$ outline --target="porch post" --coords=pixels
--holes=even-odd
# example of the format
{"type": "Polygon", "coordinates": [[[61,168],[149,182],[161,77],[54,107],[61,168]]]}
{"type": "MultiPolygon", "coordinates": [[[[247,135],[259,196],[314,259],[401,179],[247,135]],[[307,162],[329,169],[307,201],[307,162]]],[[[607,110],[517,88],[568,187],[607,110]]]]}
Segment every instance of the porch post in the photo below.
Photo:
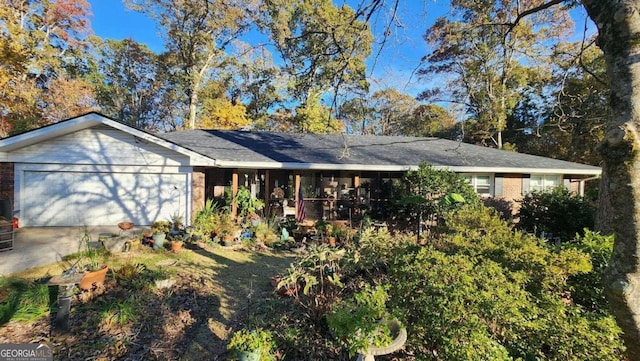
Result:
{"type": "Polygon", "coordinates": [[[301,171],[297,170],[294,172],[295,178],[294,177],[295,191],[295,207],[296,217],[297,219],[298,211],[298,206],[300,189],[301,177],[300,172],[301,171]]]}
{"type": "Polygon", "coordinates": [[[264,213],[266,217],[270,217],[270,204],[271,192],[269,192],[270,188],[270,171],[267,169],[264,174],[265,189],[264,196],[265,208],[264,206],[265,211],[264,213]]]}
{"type": "Polygon", "coordinates": [[[352,213],[359,216],[359,199],[360,177],[360,172],[358,171],[359,172],[355,172],[353,184],[354,189],[354,193],[353,206],[352,213]]]}
{"type": "Polygon", "coordinates": [[[237,215],[237,203],[235,200],[238,190],[238,169],[234,169],[232,175],[232,199],[233,199],[231,207],[231,215],[234,219],[237,215]]]}

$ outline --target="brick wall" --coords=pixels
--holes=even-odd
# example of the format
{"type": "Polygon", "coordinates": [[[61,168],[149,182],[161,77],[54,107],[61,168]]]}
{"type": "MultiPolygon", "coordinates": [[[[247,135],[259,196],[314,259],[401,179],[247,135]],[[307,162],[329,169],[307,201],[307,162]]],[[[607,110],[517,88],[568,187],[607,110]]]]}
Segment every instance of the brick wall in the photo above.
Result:
{"type": "Polygon", "coordinates": [[[192,201],[192,217],[200,210],[204,207],[205,199],[205,174],[203,169],[197,168],[193,170],[192,181],[192,190],[193,194],[192,201]]]}
{"type": "Polygon", "coordinates": [[[6,199],[10,199],[12,205],[14,202],[14,163],[0,163],[0,198],[6,199]]]}
{"type": "Polygon", "coordinates": [[[508,174],[504,176],[503,181],[502,198],[515,202],[522,199],[522,175],[512,175],[508,174]]]}

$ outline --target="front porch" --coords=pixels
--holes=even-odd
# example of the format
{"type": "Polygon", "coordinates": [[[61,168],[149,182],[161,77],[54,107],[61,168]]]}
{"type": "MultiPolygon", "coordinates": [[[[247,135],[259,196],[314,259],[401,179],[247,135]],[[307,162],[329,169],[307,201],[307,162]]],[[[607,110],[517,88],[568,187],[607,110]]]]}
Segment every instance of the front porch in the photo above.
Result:
{"type": "MultiPolygon", "coordinates": [[[[366,215],[384,214],[386,202],[390,199],[393,180],[401,178],[404,172],[382,172],[338,170],[299,170],[277,169],[239,169],[203,168],[194,171],[194,212],[201,208],[206,199],[213,199],[224,205],[225,200],[234,197],[240,187],[247,187],[253,196],[264,201],[266,206],[263,212],[265,217],[276,217],[297,216],[300,197],[304,203],[306,220],[334,220],[351,221],[366,215]]],[[[231,214],[237,214],[237,205],[231,204],[231,214]]]]}

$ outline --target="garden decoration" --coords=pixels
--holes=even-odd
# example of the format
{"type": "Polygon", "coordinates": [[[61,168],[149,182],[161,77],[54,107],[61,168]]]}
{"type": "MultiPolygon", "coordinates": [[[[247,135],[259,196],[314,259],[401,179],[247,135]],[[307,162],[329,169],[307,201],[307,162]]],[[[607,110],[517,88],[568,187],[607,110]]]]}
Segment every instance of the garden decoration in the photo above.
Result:
{"type": "Polygon", "coordinates": [[[384,287],[378,286],[374,288],[368,285],[362,291],[354,294],[353,298],[344,302],[334,309],[334,312],[328,315],[327,320],[329,327],[334,334],[346,347],[351,357],[358,353],[358,361],[373,361],[377,355],[385,355],[397,351],[403,347],[407,339],[406,330],[399,321],[391,317],[386,310],[386,302],[388,295],[384,287]]]}

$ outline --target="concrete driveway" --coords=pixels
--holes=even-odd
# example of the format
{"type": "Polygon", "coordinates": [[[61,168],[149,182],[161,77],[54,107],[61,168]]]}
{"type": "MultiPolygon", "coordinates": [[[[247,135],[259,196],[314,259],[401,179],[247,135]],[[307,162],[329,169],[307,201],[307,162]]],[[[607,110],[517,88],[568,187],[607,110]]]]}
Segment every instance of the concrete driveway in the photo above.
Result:
{"type": "MultiPolygon", "coordinates": [[[[78,252],[81,248],[81,240],[85,230],[90,233],[92,241],[97,241],[100,233],[109,233],[120,234],[120,229],[116,226],[106,226],[102,227],[56,227],[22,228],[16,229],[15,236],[14,246],[12,250],[0,252],[0,275],[4,276],[30,268],[59,262],[63,256],[78,252]]],[[[135,235],[136,230],[134,229],[128,232],[135,235]]]]}

